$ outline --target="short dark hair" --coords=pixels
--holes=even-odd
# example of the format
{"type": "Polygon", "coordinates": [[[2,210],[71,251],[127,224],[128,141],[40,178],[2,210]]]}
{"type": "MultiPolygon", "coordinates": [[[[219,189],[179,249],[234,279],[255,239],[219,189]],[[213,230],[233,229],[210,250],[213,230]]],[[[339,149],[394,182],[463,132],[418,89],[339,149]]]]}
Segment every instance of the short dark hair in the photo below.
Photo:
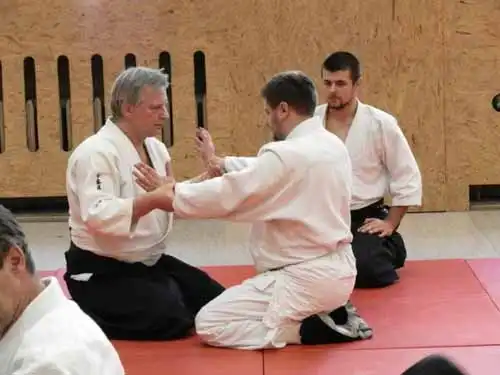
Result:
{"type": "Polygon", "coordinates": [[[35,267],[33,259],[29,250],[25,235],[20,225],[15,218],[11,211],[6,208],[2,205],[0,205],[0,270],[3,266],[3,263],[6,255],[13,246],[16,246],[23,251],[26,259],[26,266],[29,273],[34,274],[35,270],[35,267]]]}
{"type": "Polygon", "coordinates": [[[322,69],[326,70],[332,73],[337,71],[346,70],[350,71],[351,75],[351,79],[353,83],[356,83],[359,79],[361,75],[360,67],[360,63],[358,59],[352,53],[344,51],[338,51],[329,55],[324,61],[322,65],[322,69]]]}
{"type": "Polygon", "coordinates": [[[282,102],[286,103],[296,111],[300,115],[313,116],[317,103],[317,95],[315,86],[312,80],[302,72],[298,71],[285,71],[277,74],[271,78],[261,90],[261,94],[271,108],[274,109],[282,102]]]}

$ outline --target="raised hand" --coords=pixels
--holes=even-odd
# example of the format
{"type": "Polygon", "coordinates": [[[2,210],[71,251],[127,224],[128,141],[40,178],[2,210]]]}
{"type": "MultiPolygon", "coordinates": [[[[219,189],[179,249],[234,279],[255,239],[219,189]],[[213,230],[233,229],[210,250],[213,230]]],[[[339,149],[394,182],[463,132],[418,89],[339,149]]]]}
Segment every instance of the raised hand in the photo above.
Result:
{"type": "Polygon", "coordinates": [[[172,177],[163,177],[158,174],[155,170],[146,164],[141,162],[135,165],[135,169],[133,170],[133,174],[135,178],[138,185],[147,192],[150,192],[158,188],[164,184],[174,181],[172,177]]]}
{"type": "Polygon", "coordinates": [[[215,146],[209,133],[206,129],[198,128],[197,130],[195,139],[196,143],[196,148],[204,164],[205,168],[207,172],[207,176],[210,178],[222,175],[222,159],[215,155],[215,146]]]}
{"type": "Polygon", "coordinates": [[[201,158],[206,166],[207,166],[210,161],[215,155],[215,146],[212,140],[211,136],[207,130],[202,128],[197,128],[195,140],[196,142],[196,148],[201,158]]]}

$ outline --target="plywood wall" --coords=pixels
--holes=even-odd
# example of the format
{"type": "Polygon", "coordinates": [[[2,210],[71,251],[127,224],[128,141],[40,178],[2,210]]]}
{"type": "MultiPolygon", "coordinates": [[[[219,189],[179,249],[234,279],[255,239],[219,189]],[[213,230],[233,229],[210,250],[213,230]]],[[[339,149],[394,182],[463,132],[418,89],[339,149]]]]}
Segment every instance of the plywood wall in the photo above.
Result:
{"type": "Polygon", "coordinates": [[[491,101],[494,95],[500,91],[500,2],[496,0],[470,1],[472,0],[443,2],[446,16],[445,41],[445,100],[446,146],[447,208],[454,210],[462,210],[468,208],[468,185],[500,184],[500,113],[493,111],[491,101]]]}
{"type": "Polygon", "coordinates": [[[415,152],[424,176],[424,211],[468,209],[468,184],[500,183],[500,172],[494,162],[498,152],[500,116],[492,111],[489,103],[500,81],[499,23],[500,13],[497,0],[469,1],[422,0],[418,2],[389,0],[318,1],[249,0],[228,5],[227,1],[213,0],[209,2],[150,0],[146,1],[98,0],[73,1],[65,0],[47,0],[43,3],[25,0],[3,0],[0,9],[4,21],[0,25],[0,58],[2,66],[5,149],[0,156],[0,169],[5,173],[0,185],[0,197],[63,196],[66,161],[69,153],[61,150],[57,66],[58,55],[67,55],[70,63],[72,135],[74,146],[93,132],[91,56],[99,53],[103,58],[106,100],[114,77],[124,66],[124,55],[134,52],[138,64],[158,67],[158,54],[168,50],[172,61],[172,88],[174,143],[170,150],[174,160],[176,173],[180,178],[193,176],[202,169],[193,150],[193,137],[196,120],[193,79],[193,53],[200,49],[206,54],[208,126],[222,154],[253,154],[269,137],[263,121],[259,89],[270,76],[281,70],[300,68],[319,82],[321,61],[332,51],[345,48],[359,55],[363,65],[363,85],[361,99],[396,115],[415,152]],[[36,65],[37,95],[40,148],[35,153],[27,150],[26,139],[23,60],[27,56],[33,56],[36,65]]]}

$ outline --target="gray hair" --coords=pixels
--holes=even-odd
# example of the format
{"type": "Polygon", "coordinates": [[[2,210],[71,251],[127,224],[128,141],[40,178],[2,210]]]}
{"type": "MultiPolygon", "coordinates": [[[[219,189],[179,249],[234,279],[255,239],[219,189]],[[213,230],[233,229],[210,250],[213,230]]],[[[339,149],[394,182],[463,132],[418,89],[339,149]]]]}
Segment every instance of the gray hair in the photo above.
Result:
{"type": "Polygon", "coordinates": [[[0,205],[0,270],[3,266],[3,261],[6,255],[12,247],[16,247],[24,253],[26,261],[26,267],[32,275],[35,271],[35,267],[33,259],[29,250],[25,235],[20,225],[15,218],[11,211],[6,208],[2,205],[0,205]]]}
{"type": "Polygon", "coordinates": [[[110,108],[111,112],[111,117],[113,121],[119,120],[122,116],[121,106],[124,104],[136,105],[139,101],[141,91],[145,86],[149,86],[153,88],[167,90],[169,86],[169,76],[161,69],[157,69],[145,67],[130,67],[119,74],[114,83],[111,90],[110,108]]]}

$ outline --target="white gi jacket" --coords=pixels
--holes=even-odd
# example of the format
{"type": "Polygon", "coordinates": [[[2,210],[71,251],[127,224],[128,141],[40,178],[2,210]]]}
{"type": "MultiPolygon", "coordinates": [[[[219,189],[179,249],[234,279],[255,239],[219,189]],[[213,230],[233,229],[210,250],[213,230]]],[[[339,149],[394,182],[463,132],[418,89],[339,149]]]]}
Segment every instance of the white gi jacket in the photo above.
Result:
{"type": "Polygon", "coordinates": [[[340,140],[324,128],[317,117],[306,120],[297,126],[284,141],[270,143],[262,147],[256,158],[227,158],[225,167],[231,171],[222,176],[199,183],[176,183],[173,208],[179,217],[190,218],[214,218],[253,223],[250,241],[250,251],[259,272],[309,260],[320,257],[341,247],[350,249],[351,236],[350,228],[351,166],[346,148],[340,140]]]}
{"type": "Polygon", "coordinates": [[[57,279],[51,277],[42,279],[45,289],[31,303],[19,318],[11,327],[0,341],[0,374],[5,375],[121,375],[125,373],[118,355],[111,343],[93,320],[82,312],[76,303],[66,298],[59,285],[57,279]]]}
{"type": "MultiPolygon", "coordinates": [[[[351,209],[356,210],[370,205],[381,199],[389,193],[392,198],[392,206],[418,206],[422,204],[422,177],[417,163],[410,147],[395,117],[381,110],[358,101],[358,108],[347,136],[345,143],[348,150],[353,168],[353,188],[351,209]]],[[[327,104],[316,107],[315,115],[319,117],[324,127],[326,118],[327,104]]]]}
{"type": "MultiPolygon", "coordinates": [[[[172,227],[173,215],[161,210],[155,210],[139,219],[136,224],[132,225],[133,199],[145,191],[135,181],[133,174],[134,165],[140,162],[140,157],[132,143],[119,127],[108,119],[104,126],[95,134],[83,141],[74,151],[69,159],[66,177],[70,219],[71,239],[80,248],[123,261],[132,262],[140,261],[149,265],[154,264],[166,250],[165,240],[172,227]]],[[[154,137],[145,139],[146,147],[155,169],[159,175],[165,176],[167,163],[171,160],[165,145],[154,137]]]]}

